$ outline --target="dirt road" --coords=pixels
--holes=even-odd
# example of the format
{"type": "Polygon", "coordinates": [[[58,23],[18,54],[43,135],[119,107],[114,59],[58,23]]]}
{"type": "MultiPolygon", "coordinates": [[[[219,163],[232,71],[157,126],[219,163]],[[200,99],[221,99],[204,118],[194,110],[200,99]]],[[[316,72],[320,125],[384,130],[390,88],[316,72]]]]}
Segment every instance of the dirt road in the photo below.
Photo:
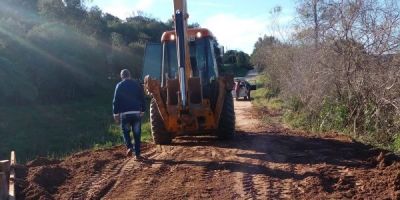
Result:
{"type": "Polygon", "coordinates": [[[346,137],[334,134],[314,137],[307,133],[289,130],[276,125],[272,126],[264,125],[259,121],[259,116],[270,112],[257,112],[252,110],[251,103],[246,101],[235,102],[237,122],[237,135],[234,140],[227,142],[219,141],[210,137],[188,137],[176,139],[173,145],[159,147],[149,144],[144,147],[144,154],[148,159],[143,162],[139,162],[123,157],[124,147],[116,147],[112,149],[83,152],[72,156],[63,161],[57,161],[38,159],[19,169],[20,178],[18,194],[20,198],[33,199],[105,199],[328,199],[394,199],[399,198],[400,184],[400,165],[396,156],[353,142],[346,137]]]}

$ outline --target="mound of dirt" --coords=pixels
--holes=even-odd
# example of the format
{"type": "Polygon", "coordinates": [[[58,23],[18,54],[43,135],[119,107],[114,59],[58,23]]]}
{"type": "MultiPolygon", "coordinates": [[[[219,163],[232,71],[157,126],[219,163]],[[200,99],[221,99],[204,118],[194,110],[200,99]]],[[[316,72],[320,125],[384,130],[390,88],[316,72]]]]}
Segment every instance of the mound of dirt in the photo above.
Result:
{"type": "Polygon", "coordinates": [[[27,167],[35,167],[47,165],[59,164],[62,161],[58,160],[54,160],[43,157],[40,157],[36,158],[37,159],[31,161],[26,164],[27,167]]]}
{"type": "Polygon", "coordinates": [[[31,199],[50,200],[54,199],[50,193],[49,193],[43,188],[35,184],[30,184],[21,192],[24,194],[17,194],[17,197],[24,197],[19,199],[26,199],[30,200],[31,199]]]}
{"type": "MultiPolygon", "coordinates": [[[[53,160],[41,157],[29,162],[25,166],[21,165],[16,167],[17,178],[16,187],[17,199],[39,199],[43,200],[60,199],[71,199],[82,183],[86,181],[95,174],[101,173],[108,165],[116,165],[121,162],[126,158],[124,154],[125,148],[121,146],[113,147],[114,148],[92,151],[86,151],[74,154],[68,157],[64,160],[53,160]]],[[[84,188],[79,188],[80,190],[84,190],[84,188]]]]}
{"type": "Polygon", "coordinates": [[[39,199],[43,200],[54,199],[52,195],[57,191],[57,187],[63,184],[69,176],[69,170],[62,167],[58,165],[44,165],[46,166],[30,167],[20,166],[16,167],[16,172],[17,176],[16,183],[16,191],[17,199],[39,199]]]}
{"type": "Polygon", "coordinates": [[[53,166],[49,165],[51,166],[43,166],[33,169],[28,176],[28,181],[36,184],[43,188],[50,193],[52,193],[56,192],[57,187],[64,183],[64,182],[69,176],[69,170],[57,165],[53,166]]]}

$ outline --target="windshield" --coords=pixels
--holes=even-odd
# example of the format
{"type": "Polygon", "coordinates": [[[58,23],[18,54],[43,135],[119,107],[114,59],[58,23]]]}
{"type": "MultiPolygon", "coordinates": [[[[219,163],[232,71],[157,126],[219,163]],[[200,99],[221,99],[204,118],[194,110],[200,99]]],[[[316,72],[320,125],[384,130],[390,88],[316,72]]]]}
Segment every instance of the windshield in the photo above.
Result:
{"type": "Polygon", "coordinates": [[[160,80],[161,76],[160,71],[161,73],[161,57],[162,53],[161,48],[161,44],[157,43],[150,43],[146,45],[145,51],[144,62],[143,61],[142,79],[143,81],[145,76],[150,75],[150,77],[160,80]]]}
{"type": "MultiPolygon", "coordinates": [[[[212,53],[214,51],[210,51],[211,47],[209,38],[202,38],[197,40],[189,42],[190,54],[190,59],[193,72],[192,77],[201,77],[203,84],[207,84],[211,77],[215,79],[215,69],[216,69],[212,53]]],[[[164,53],[163,60],[164,68],[163,72],[164,74],[164,78],[175,79],[173,78],[178,78],[178,71],[176,49],[176,42],[173,41],[165,43],[164,48],[164,53]]]]}

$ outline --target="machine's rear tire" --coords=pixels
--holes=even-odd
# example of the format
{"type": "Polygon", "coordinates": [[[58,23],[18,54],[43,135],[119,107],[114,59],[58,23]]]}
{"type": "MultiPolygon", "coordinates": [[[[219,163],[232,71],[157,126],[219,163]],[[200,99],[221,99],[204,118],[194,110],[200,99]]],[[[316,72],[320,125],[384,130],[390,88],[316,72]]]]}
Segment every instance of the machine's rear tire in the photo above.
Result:
{"type": "Polygon", "coordinates": [[[151,130],[154,143],[157,144],[164,145],[171,144],[172,140],[172,137],[170,133],[166,131],[165,126],[158,109],[157,106],[155,99],[152,99],[150,105],[150,118],[151,130]]]}
{"type": "Polygon", "coordinates": [[[221,114],[217,131],[217,135],[219,139],[231,139],[234,137],[235,129],[235,116],[233,98],[231,92],[227,92],[225,97],[221,114]]]}

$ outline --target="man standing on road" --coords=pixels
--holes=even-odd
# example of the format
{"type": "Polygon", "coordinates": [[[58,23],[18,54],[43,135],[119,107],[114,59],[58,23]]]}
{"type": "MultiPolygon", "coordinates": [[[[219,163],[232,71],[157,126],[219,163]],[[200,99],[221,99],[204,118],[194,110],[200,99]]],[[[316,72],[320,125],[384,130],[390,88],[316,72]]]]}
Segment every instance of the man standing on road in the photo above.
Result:
{"type": "Polygon", "coordinates": [[[143,115],[146,108],[145,106],[144,93],[142,86],[138,82],[131,79],[131,75],[128,69],[123,69],[120,74],[122,81],[117,84],[115,90],[113,101],[113,113],[114,119],[116,123],[120,123],[121,129],[123,133],[124,140],[127,148],[127,156],[132,156],[132,153],[135,152],[135,158],[138,159],[142,158],[140,155],[141,131],[141,119],[143,115]],[[135,146],[133,147],[130,134],[131,128],[133,132],[135,146]]]}

